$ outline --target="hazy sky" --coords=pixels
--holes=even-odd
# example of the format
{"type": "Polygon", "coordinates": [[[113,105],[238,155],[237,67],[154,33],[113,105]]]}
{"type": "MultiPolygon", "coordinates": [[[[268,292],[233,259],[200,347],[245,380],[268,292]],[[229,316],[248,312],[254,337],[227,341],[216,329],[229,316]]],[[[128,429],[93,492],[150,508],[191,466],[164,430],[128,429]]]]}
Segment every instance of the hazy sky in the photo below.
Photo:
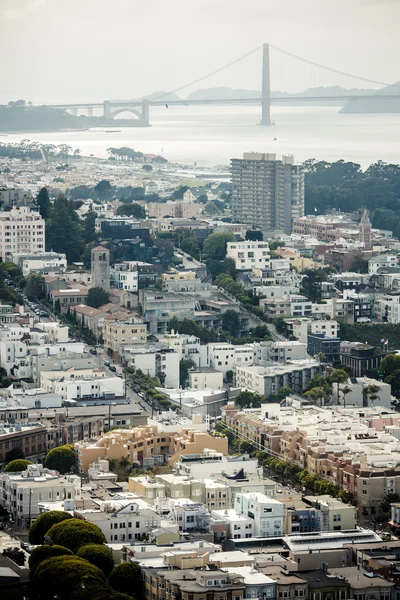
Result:
{"type": "MultiPolygon", "coordinates": [[[[267,42],[331,67],[381,81],[393,82],[400,79],[400,37],[398,33],[400,18],[400,0],[245,0],[0,0],[0,54],[2,58],[0,102],[21,98],[35,102],[102,100],[108,98],[133,98],[158,90],[172,90],[229,62],[261,44],[267,42]]],[[[225,73],[206,82],[204,86],[223,85],[260,89],[260,53],[225,73]]],[[[272,86],[275,90],[284,85],[292,91],[299,87],[306,68],[297,69],[289,58],[282,76],[282,60],[271,56],[272,86]]],[[[312,69],[307,73],[312,84],[327,84],[331,81],[323,75],[320,80],[312,69]]]]}

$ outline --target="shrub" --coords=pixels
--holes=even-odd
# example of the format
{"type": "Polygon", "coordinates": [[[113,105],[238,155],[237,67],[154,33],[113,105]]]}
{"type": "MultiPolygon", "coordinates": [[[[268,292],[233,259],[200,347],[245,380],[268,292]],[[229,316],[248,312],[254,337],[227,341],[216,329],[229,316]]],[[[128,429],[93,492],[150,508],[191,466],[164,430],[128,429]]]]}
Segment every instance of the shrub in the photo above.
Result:
{"type": "Polygon", "coordinates": [[[29,559],[29,565],[31,578],[34,578],[34,573],[37,567],[44,561],[48,559],[64,555],[73,555],[72,551],[64,547],[57,545],[40,545],[35,548],[31,553],[29,559]]]}
{"type": "Polygon", "coordinates": [[[109,584],[115,591],[123,593],[131,594],[136,590],[140,590],[142,585],[140,571],[140,567],[135,563],[121,563],[111,572],[109,579],[109,584]]]}
{"type": "Polygon", "coordinates": [[[101,544],[106,543],[106,539],[103,533],[99,527],[91,523],[81,519],[71,518],[71,519],[56,524],[51,527],[47,534],[51,539],[52,543],[60,545],[70,549],[75,553],[83,546],[90,544],[101,544]]]}
{"type": "Polygon", "coordinates": [[[46,457],[45,462],[45,467],[49,469],[55,470],[63,474],[70,472],[75,462],[75,453],[73,445],[64,445],[53,449],[49,451],[46,457]]]}
{"type": "Polygon", "coordinates": [[[34,578],[37,587],[40,591],[41,597],[46,600],[51,599],[57,596],[63,600],[69,600],[74,597],[73,590],[79,589],[84,584],[94,585],[98,584],[99,589],[106,586],[106,580],[102,572],[95,566],[83,559],[73,556],[59,556],[45,560],[35,569],[34,578]]]}
{"type": "Polygon", "coordinates": [[[49,511],[51,512],[44,513],[35,519],[35,520],[30,527],[29,532],[29,543],[37,545],[44,544],[44,537],[49,529],[54,525],[61,522],[72,518],[68,512],[58,511],[49,511]]]}
{"type": "Polygon", "coordinates": [[[84,559],[98,567],[107,577],[111,572],[114,567],[114,563],[111,550],[106,546],[98,544],[90,544],[82,547],[77,551],[76,555],[79,557],[84,559]]]}
{"type": "Polygon", "coordinates": [[[25,459],[15,459],[8,463],[5,468],[3,472],[20,472],[26,470],[27,466],[31,464],[34,464],[30,461],[25,459]]]}

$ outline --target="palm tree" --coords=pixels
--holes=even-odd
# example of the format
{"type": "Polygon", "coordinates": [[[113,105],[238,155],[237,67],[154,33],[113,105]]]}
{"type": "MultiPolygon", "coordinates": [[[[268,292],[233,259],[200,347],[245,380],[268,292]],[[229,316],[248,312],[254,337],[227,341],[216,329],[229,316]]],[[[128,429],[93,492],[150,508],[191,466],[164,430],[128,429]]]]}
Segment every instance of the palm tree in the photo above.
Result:
{"type": "Polygon", "coordinates": [[[363,386],[362,392],[363,398],[363,405],[364,407],[368,406],[368,400],[371,400],[371,402],[378,399],[379,398],[378,393],[379,392],[381,388],[378,386],[374,384],[369,384],[371,385],[367,385],[363,386]]]}
{"type": "Polygon", "coordinates": [[[128,457],[127,456],[123,456],[119,461],[119,467],[123,470],[125,478],[127,475],[128,467],[131,466],[131,463],[128,457]]]}
{"type": "Polygon", "coordinates": [[[353,390],[347,385],[340,389],[341,393],[342,391],[343,399],[343,405],[345,409],[346,407],[346,395],[350,393],[353,390]]]}
{"type": "Polygon", "coordinates": [[[338,370],[333,371],[329,378],[332,383],[337,383],[337,404],[339,404],[339,385],[347,382],[349,377],[348,373],[345,371],[341,369],[336,369],[338,370]]]}

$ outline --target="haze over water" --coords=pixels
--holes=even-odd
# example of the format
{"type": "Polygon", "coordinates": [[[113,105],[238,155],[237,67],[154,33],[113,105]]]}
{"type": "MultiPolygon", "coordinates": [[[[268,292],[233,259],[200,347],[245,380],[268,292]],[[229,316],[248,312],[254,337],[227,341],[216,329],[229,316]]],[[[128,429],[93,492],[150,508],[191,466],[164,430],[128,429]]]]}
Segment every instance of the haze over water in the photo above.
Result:
{"type": "MultiPolygon", "coordinates": [[[[338,114],[339,107],[273,107],[272,118],[277,125],[267,128],[259,126],[261,111],[258,106],[225,106],[151,107],[150,118],[152,126],[148,128],[122,128],[119,133],[98,131],[11,134],[6,137],[0,137],[0,141],[15,142],[27,138],[33,141],[56,144],[65,143],[80,149],[83,155],[93,154],[98,157],[107,157],[107,148],[127,146],[143,152],[161,154],[171,162],[209,166],[229,163],[230,158],[241,156],[244,151],[274,152],[278,154],[293,154],[297,161],[313,158],[330,161],[342,159],[360,163],[363,168],[380,159],[390,163],[400,163],[400,114],[338,114]]],[[[120,129],[116,119],[114,129],[120,129]]]]}

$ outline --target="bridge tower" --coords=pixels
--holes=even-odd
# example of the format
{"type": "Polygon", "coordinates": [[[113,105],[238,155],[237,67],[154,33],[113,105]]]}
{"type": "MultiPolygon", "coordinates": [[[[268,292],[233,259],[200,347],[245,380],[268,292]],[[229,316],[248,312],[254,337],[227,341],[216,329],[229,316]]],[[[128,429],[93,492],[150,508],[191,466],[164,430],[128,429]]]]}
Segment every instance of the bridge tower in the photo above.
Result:
{"type": "Polygon", "coordinates": [[[269,44],[263,44],[263,56],[262,79],[262,98],[261,102],[262,106],[262,113],[261,126],[268,126],[272,125],[270,114],[271,101],[270,92],[270,75],[269,52],[269,44]]]}
{"type": "Polygon", "coordinates": [[[105,100],[103,103],[103,114],[104,118],[109,119],[111,118],[111,106],[110,101],[105,100]]]}
{"type": "Polygon", "coordinates": [[[146,126],[150,126],[149,113],[149,106],[150,108],[149,100],[145,99],[142,102],[142,117],[143,125],[146,126]]]}

